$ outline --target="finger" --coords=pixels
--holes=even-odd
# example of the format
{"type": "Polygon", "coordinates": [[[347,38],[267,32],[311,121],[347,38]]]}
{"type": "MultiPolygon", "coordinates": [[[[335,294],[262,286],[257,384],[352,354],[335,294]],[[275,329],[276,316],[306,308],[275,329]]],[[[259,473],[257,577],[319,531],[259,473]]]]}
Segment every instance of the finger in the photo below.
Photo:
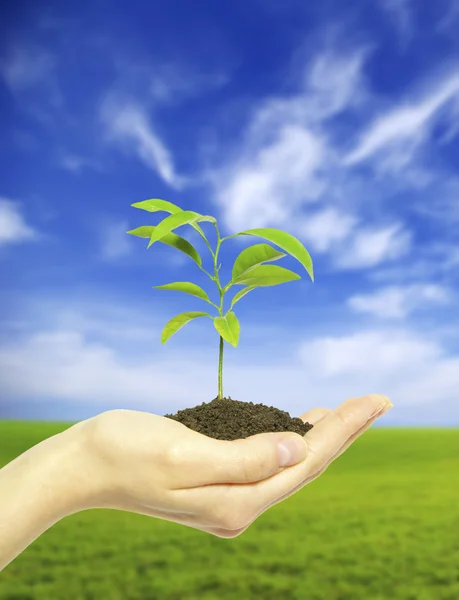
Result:
{"type": "Polygon", "coordinates": [[[369,429],[374,422],[385,414],[393,408],[391,403],[387,405],[379,412],[367,421],[367,423],[361,427],[358,431],[351,435],[349,439],[345,442],[338,452],[327,462],[326,468],[330,464],[345,452],[367,429],[369,429]]]}
{"type": "Polygon", "coordinates": [[[304,438],[295,432],[257,434],[244,439],[228,441],[224,440],[217,440],[204,435],[193,432],[192,436],[184,435],[180,443],[175,447],[170,449],[165,459],[167,467],[176,467],[176,471],[184,474],[180,481],[170,489],[186,489],[214,484],[244,484],[256,482],[271,477],[284,469],[301,461],[306,457],[307,448],[304,438]]]}
{"type": "Polygon", "coordinates": [[[391,406],[390,401],[384,396],[374,394],[365,397],[348,399],[318,423],[307,435],[308,455],[304,465],[305,476],[310,476],[325,466],[339,451],[345,443],[383,409],[389,404],[391,406]]]}
{"type": "Polygon", "coordinates": [[[331,410],[327,408],[316,408],[302,414],[299,418],[304,422],[312,424],[314,426],[329,414],[331,410]]]}
{"type": "Polygon", "coordinates": [[[391,409],[391,406],[388,406],[379,413],[368,420],[367,423],[363,426],[346,441],[341,448],[326,464],[325,466],[316,473],[307,478],[305,481],[301,482],[291,490],[266,506],[262,512],[263,512],[293,495],[303,487],[320,476],[330,465],[333,462],[347,450],[366,430],[370,428],[373,423],[391,409]]]}

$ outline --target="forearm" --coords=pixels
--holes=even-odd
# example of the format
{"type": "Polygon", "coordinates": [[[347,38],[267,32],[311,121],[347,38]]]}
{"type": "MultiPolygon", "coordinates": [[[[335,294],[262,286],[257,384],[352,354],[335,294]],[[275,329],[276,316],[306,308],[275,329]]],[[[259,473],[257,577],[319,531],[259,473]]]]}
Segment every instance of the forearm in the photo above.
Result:
{"type": "Polygon", "coordinates": [[[0,571],[41,534],[65,516],[89,507],[88,501],[91,491],[83,461],[81,428],[75,426],[36,445],[17,458],[0,470],[0,571]]]}

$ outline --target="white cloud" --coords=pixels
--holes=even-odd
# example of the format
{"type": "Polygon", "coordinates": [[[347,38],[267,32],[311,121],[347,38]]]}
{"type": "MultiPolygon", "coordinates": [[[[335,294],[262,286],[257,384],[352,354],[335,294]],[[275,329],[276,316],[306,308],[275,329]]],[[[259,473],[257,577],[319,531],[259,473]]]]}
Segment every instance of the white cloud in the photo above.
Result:
{"type": "Polygon", "coordinates": [[[251,160],[243,160],[232,170],[227,185],[224,185],[218,193],[218,201],[225,214],[225,220],[230,228],[236,230],[244,228],[265,226],[270,223],[284,221],[297,206],[307,199],[314,199],[320,191],[320,184],[316,177],[316,173],[324,158],[324,149],[321,140],[305,128],[300,126],[286,125],[278,130],[275,140],[269,145],[258,150],[251,160]]]}
{"type": "Polygon", "coordinates": [[[338,243],[343,242],[347,240],[356,227],[358,220],[354,217],[345,213],[334,207],[330,207],[313,214],[304,219],[303,223],[298,227],[298,231],[304,241],[310,243],[315,251],[320,252],[327,252],[338,243]]]}
{"type": "Polygon", "coordinates": [[[375,267],[384,262],[389,262],[404,256],[409,253],[411,246],[411,233],[398,223],[383,227],[361,225],[360,219],[337,208],[330,207],[305,218],[296,224],[296,231],[304,242],[311,244],[313,250],[317,252],[328,252],[334,266],[339,269],[362,269],[375,267]]]}
{"type": "Polygon", "coordinates": [[[387,376],[397,372],[401,375],[408,369],[418,368],[419,364],[436,361],[442,356],[442,351],[439,345],[431,341],[423,339],[409,332],[395,330],[375,331],[365,331],[341,337],[323,337],[304,344],[299,351],[304,360],[312,361],[315,371],[320,373],[322,377],[363,373],[383,374],[387,376]]]}
{"type": "Polygon", "coordinates": [[[187,98],[197,96],[211,90],[222,87],[229,82],[229,75],[223,72],[205,73],[196,71],[192,66],[181,64],[170,64],[164,63],[160,65],[155,65],[152,70],[151,64],[144,68],[123,66],[123,71],[131,71],[135,70],[144,80],[150,80],[149,90],[152,97],[156,103],[171,105],[177,104],[187,98]]]}
{"type": "Polygon", "coordinates": [[[416,284],[420,281],[428,281],[432,279],[432,274],[439,276],[444,280],[458,279],[459,273],[459,242],[455,244],[452,240],[444,242],[426,244],[414,254],[411,255],[409,261],[404,261],[396,265],[390,266],[382,266],[372,271],[369,276],[372,281],[383,283],[398,283],[402,288],[409,284],[416,284]]]}
{"type": "Polygon", "coordinates": [[[452,246],[448,247],[446,253],[445,262],[442,268],[449,269],[453,269],[459,268],[459,244],[456,246],[452,246]]]}
{"type": "Polygon", "coordinates": [[[449,425],[459,422],[459,400],[456,393],[459,388],[459,355],[448,355],[440,343],[428,335],[402,329],[377,330],[362,331],[343,336],[318,338],[304,343],[300,349],[300,355],[305,364],[317,377],[315,382],[318,395],[322,397],[334,392],[337,397],[357,396],[372,393],[383,393],[393,400],[395,407],[391,418],[397,422],[397,410],[412,407],[412,413],[407,416],[408,423],[416,422],[424,404],[430,404],[432,411],[424,411],[423,418],[425,424],[437,422],[437,414],[443,412],[449,425]],[[322,385],[326,389],[322,393],[322,385]]]}
{"type": "Polygon", "coordinates": [[[147,167],[155,171],[167,184],[176,189],[181,189],[187,183],[186,179],[177,173],[171,153],[155,131],[144,109],[134,103],[121,101],[108,98],[102,107],[101,116],[106,130],[107,140],[135,153],[144,163],[147,167]]]}
{"type": "Polygon", "coordinates": [[[20,243],[24,241],[32,240],[37,238],[38,234],[31,226],[27,224],[23,215],[19,203],[0,197],[0,246],[12,243],[20,243]]]}
{"type": "Polygon", "coordinates": [[[446,173],[438,173],[437,179],[433,182],[427,193],[420,197],[413,208],[418,214],[428,218],[432,221],[440,221],[443,225],[450,226],[459,222],[459,176],[446,173]]]}
{"type": "MultiPolygon", "coordinates": [[[[0,369],[5,390],[17,397],[45,397],[51,400],[66,399],[75,401],[114,402],[124,401],[128,406],[130,402],[164,402],[170,399],[190,398],[190,392],[176,376],[176,365],[159,360],[154,363],[146,356],[136,365],[130,364],[112,348],[105,344],[91,341],[79,332],[72,330],[55,330],[47,332],[40,332],[30,336],[22,345],[12,345],[0,352],[0,369]]],[[[190,363],[183,375],[184,379],[194,379],[197,384],[199,376],[193,376],[193,367],[190,363]]]]}
{"type": "Polygon", "coordinates": [[[325,129],[326,122],[348,108],[357,106],[365,94],[361,71],[368,52],[367,48],[358,48],[352,51],[338,51],[328,48],[320,53],[309,63],[297,92],[289,96],[267,98],[253,112],[242,142],[224,164],[212,174],[211,181],[214,185],[216,202],[222,207],[224,220],[232,230],[244,227],[276,225],[297,220],[300,209],[325,195],[330,174],[337,165],[337,151],[330,142],[328,133],[325,129]]]}
{"type": "Polygon", "coordinates": [[[430,135],[432,126],[436,119],[443,115],[442,111],[445,107],[454,108],[452,101],[459,101],[459,76],[456,71],[441,80],[431,81],[427,92],[419,98],[391,109],[373,122],[361,136],[357,146],[349,153],[344,162],[347,165],[353,165],[367,160],[380,153],[385,153],[384,158],[386,166],[394,170],[402,169],[409,163],[419,147],[423,145],[430,135]]]}
{"type": "Polygon", "coordinates": [[[346,110],[360,106],[367,96],[365,81],[363,77],[363,70],[370,51],[370,47],[364,46],[347,49],[336,45],[317,51],[299,77],[299,89],[290,95],[269,97],[257,106],[248,129],[248,136],[245,141],[248,148],[254,151],[271,138],[272,130],[277,131],[280,126],[291,124],[299,124],[318,132],[325,121],[338,115],[346,110]]]}
{"type": "Polygon", "coordinates": [[[82,169],[89,168],[94,169],[98,171],[104,171],[102,164],[98,161],[73,154],[62,154],[58,160],[59,166],[68,171],[74,173],[81,173],[82,169]]]}
{"type": "Polygon", "coordinates": [[[351,51],[330,47],[318,53],[308,66],[305,73],[304,86],[301,98],[297,98],[303,104],[304,117],[311,124],[337,115],[344,110],[359,107],[366,95],[366,88],[363,76],[363,70],[370,51],[370,47],[363,46],[355,48],[351,51]]]}
{"type": "Polygon", "coordinates": [[[450,293],[444,287],[433,284],[414,284],[407,286],[388,286],[377,290],[373,293],[353,296],[348,300],[348,304],[354,311],[373,315],[377,317],[386,318],[403,319],[417,309],[431,306],[447,304],[450,300],[450,293]]]}
{"type": "Polygon", "coordinates": [[[118,259],[129,254],[132,248],[127,232],[129,228],[128,222],[123,221],[118,222],[106,222],[101,228],[101,246],[100,250],[102,258],[106,260],[113,260],[118,259]]]}
{"type": "Polygon", "coordinates": [[[81,171],[85,164],[84,159],[73,155],[66,155],[62,157],[60,162],[61,166],[65,169],[72,172],[77,172],[81,171]]]}
{"type": "Polygon", "coordinates": [[[353,269],[373,267],[385,261],[390,261],[404,256],[408,254],[411,248],[412,238],[411,233],[405,229],[401,224],[397,223],[386,227],[376,228],[368,228],[362,229],[352,236],[349,244],[344,251],[339,252],[335,257],[336,264],[343,269],[353,269]]]}
{"type": "Polygon", "coordinates": [[[418,376],[402,379],[397,385],[397,396],[405,400],[405,405],[413,407],[422,403],[431,403],[432,409],[430,415],[426,415],[426,425],[430,425],[429,421],[436,420],[435,410],[439,412],[443,409],[446,415],[446,426],[457,426],[459,422],[459,405],[457,393],[459,382],[459,356],[446,358],[431,365],[426,362],[419,366],[418,376]]]}

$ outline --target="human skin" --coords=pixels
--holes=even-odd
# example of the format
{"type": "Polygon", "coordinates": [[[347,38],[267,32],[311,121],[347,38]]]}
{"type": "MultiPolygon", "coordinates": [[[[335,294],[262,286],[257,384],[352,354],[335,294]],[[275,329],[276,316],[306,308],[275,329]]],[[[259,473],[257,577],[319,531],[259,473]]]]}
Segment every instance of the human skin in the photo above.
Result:
{"type": "Polygon", "coordinates": [[[341,454],[379,417],[393,407],[388,399],[380,395],[370,395],[359,398],[351,398],[333,410],[320,408],[304,413],[300,418],[313,424],[313,428],[303,437],[295,433],[265,433],[234,441],[217,440],[196,432],[173,420],[153,414],[129,410],[111,410],[79,423],[31,448],[0,470],[0,571],[39,536],[62,518],[86,509],[105,508],[129,511],[183,524],[222,538],[233,538],[241,534],[267,509],[285,499],[319,476],[341,454]],[[292,441],[295,450],[286,464],[285,450],[279,450],[279,442],[292,441]]]}

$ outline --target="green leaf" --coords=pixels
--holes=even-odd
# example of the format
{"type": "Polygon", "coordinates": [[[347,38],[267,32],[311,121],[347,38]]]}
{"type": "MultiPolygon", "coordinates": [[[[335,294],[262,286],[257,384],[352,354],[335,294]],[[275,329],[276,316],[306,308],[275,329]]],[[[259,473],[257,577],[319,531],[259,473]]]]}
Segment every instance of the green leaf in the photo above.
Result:
{"type": "Polygon", "coordinates": [[[162,332],[161,341],[163,344],[174,334],[186,324],[190,321],[196,318],[205,316],[211,318],[212,318],[208,313],[200,312],[184,312],[174,317],[169,321],[166,324],[162,332]]]}
{"type": "Polygon", "coordinates": [[[187,282],[176,282],[157,286],[152,286],[156,289],[167,290],[180,291],[191,295],[199,298],[211,304],[213,304],[210,300],[206,292],[199,286],[193,283],[187,282]]]}
{"type": "Polygon", "coordinates": [[[239,322],[234,312],[230,311],[223,317],[214,317],[214,324],[215,328],[222,338],[236,348],[239,342],[240,326],[239,322]]]}
{"type": "MultiPolygon", "coordinates": [[[[184,210],[171,202],[159,199],[151,199],[140,202],[134,203],[131,206],[151,212],[157,212],[161,211],[168,212],[171,214],[175,214],[184,210]]],[[[192,224],[192,227],[200,234],[203,239],[207,241],[204,233],[200,227],[196,224],[192,224]]]]}
{"type": "Polygon", "coordinates": [[[137,237],[148,239],[150,238],[155,228],[155,226],[141,226],[139,227],[128,231],[127,234],[133,235],[137,237]]]}
{"type": "Polygon", "coordinates": [[[143,201],[134,203],[130,206],[151,212],[157,212],[161,211],[168,212],[174,214],[183,210],[183,209],[172,203],[164,200],[158,199],[151,199],[143,201]]]}
{"type": "Polygon", "coordinates": [[[242,284],[250,287],[273,286],[291,281],[300,279],[300,276],[292,271],[278,266],[263,266],[263,265],[254,268],[243,274],[238,278],[230,283],[238,285],[242,284]]]}
{"type": "Polygon", "coordinates": [[[166,218],[158,224],[150,239],[148,246],[148,248],[154,243],[175,229],[183,225],[188,224],[193,225],[199,222],[205,221],[216,222],[214,217],[203,215],[193,211],[181,211],[181,212],[173,214],[166,218]]]}
{"type": "MultiPolygon", "coordinates": [[[[202,264],[202,260],[199,254],[192,244],[182,237],[172,233],[167,234],[159,240],[160,242],[175,248],[186,254],[196,262],[201,268],[202,264]]],[[[143,238],[150,239],[156,227],[154,226],[142,226],[127,232],[128,234],[143,238]]]]}
{"type": "Polygon", "coordinates": [[[289,233],[277,229],[269,228],[258,228],[241,232],[229,237],[234,237],[240,235],[248,235],[261,237],[275,244],[298,260],[304,267],[310,276],[312,281],[314,281],[313,263],[309,253],[300,241],[289,233]]]}
{"type": "Polygon", "coordinates": [[[230,310],[231,310],[236,303],[243,297],[251,291],[255,289],[255,287],[245,287],[236,293],[233,298],[231,303],[230,310]]]}
{"type": "Polygon", "coordinates": [[[241,251],[234,263],[232,271],[232,278],[234,279],[253,268],[262,264],[265,262],[269,262],[274,261],[286,256],[286,254],[282,253],[268,245],[263,243],[259,244],[256,244],[241,251]]]}

